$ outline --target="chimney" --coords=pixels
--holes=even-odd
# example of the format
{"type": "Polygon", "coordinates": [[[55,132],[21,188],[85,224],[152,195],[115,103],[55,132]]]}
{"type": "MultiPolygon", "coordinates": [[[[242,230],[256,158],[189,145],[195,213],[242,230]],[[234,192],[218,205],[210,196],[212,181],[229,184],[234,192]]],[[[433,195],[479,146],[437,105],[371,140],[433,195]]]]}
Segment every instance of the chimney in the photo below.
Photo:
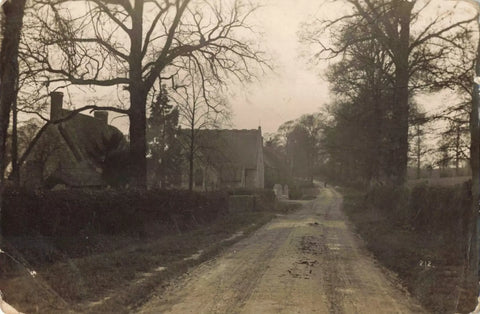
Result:
{"type": "Polygon", "coordinates": [[[51,92],[50,95],[51,99],[51,103],[50,120],[55,120],[60,119],[62,115],[63,99],[63,93],[61,92],[51,92]]]}
{"type": "Polygon", "coordinates": [[[108,124],[108,111],[95,111],[94,113],[94,117],[99,120],[103,122],[104,124],[108,124]]]}

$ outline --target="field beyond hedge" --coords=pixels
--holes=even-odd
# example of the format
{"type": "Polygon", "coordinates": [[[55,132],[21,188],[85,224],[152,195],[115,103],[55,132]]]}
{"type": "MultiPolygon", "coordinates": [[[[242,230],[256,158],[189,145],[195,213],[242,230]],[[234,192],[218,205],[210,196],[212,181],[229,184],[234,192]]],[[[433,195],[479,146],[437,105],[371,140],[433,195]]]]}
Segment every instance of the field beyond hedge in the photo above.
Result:
{"type": "Polygon", "coordinates": [[[472,311],[476,304],[475,288],[464,290],[463,276],[467,237],[467,228],[469,217],[471,197],[469,184],[451,187],[419,185],[412,188],[401,188],[379,187],[365,193],[346,189],[342,191],[344,195],[344,210],[369,249],[382,264],[395,272],[408,291],[421,302],[424,307],[433,313],[464,313],[472,311]],[[465,292],[470,293],[467,299],[465,292]]]}

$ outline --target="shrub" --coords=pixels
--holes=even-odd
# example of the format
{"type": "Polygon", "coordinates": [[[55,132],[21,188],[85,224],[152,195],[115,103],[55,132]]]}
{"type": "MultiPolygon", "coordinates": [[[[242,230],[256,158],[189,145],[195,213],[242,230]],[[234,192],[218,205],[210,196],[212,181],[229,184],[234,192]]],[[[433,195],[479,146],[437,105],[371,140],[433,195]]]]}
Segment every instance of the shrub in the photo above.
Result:
{"type": "Polygon", "coordinates": [[[289,188],[289,199],[294,200],[301,200],[303,196],[303,195],[302,189],[296,186],[292,186],[290,187],[289,188]]]}
{"type": "Polygon", "coordinates": [[[365,206],[382,215],[390,221],[396,224],[409,225],[414,228],[422,229],[426,233],[432,233],[437,232],[447,236],[451,236],[456,238],[461,237],[461,234],[466,232],[465,228],[469,217],[471,200],[470,187],[471,182],[466,184],[455,186],[429,186],[425,184],[420,184],[410,189],[405,187],[381,186],[371,188],[367,193],[364,200],[365,206]]]}
{"type": "Polygon", "coordinates": [[[422,185],[414,187],[411,194],[410,209],[411,224],[417,228],[424,228],[426,232],[433,233],[442,233],[447,236],[455,238],[461,237],[463,233],[466,234],[467,223],[470,215],[471,202],[470,183],[465,184],[452,187],[440,186],[430,186],[422,185]]]}
{"type": "Polygon", "coordinates": [[[275,194],[273,190],[267,189],[256,189],[238,188],[227,191],[229,195],[250,195],[255,196],[256,201],[255,202],[255,206],[256,210],[267,210],[275,208],[276,204],[276,198],[275,194]]]}
{"type": "Polygon", "coordinates": [[[141,234],[146,224],[154,222],[159,223],[182,230],[194,224],[208,222],[227,210],[227,195],[221,192],[199,193],[184,191],[173,191],[155,190],[142,192],[125,190],[74,190],[31,192],[17,189],[8,189],[4,192],[1,216],[2,232],[6,235],[35,235],[58,236],[76,235],[83,232],[102,233],[109,234],[132,233],[141,234]]]}
{"type": "Polygon", "coordinates": [[[394,220],[398,223],[402,223],[406,220],[408,220],[408,214],[410,191],[408,188],[388,185],[383,186],[378,186],[370,188],[365,197],[365,200],[367,207],[373,207],[376,212],[389,219],[394,220]]]}

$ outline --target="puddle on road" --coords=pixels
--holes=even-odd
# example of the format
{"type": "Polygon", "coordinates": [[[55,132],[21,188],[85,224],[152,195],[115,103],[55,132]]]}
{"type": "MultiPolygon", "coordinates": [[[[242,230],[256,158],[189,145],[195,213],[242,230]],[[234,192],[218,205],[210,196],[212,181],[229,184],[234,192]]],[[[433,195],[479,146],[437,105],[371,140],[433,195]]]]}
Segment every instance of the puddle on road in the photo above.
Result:
{"type": "Polygon", "coordinates": [[[322,222],[312,217],[308,217],[303,219],[300,218],[295,220],[291,219],[287,220],[280,220],[272,222],[268,227],[268,230],[270,230],[282,228],[292,228],[309,226],[322,224],[320,223],[322,222]]]}
{"type": "Polygon", "coordinates": [[[354,294],[355,290],[350,288],[337,288],[336,290],[341,293],[344,294],[354,294]]]}
{"type": "Polygon", "coordinates": [[[303,236],[300,241],[300,250],[304,253],[306,253],[314,255],[319,255],[323,253],[325,249],[323,244],[321,243],[325,241],[322,238],[314,236],[303,236]]]}
{"type": "Polygon", "coordinates": [[[337,251],[341,249],[343,247],[339,244],[327,244],[328,249],[333,251],[337,251]]]}
{"type": "Polygon", "coordinates": [[[244,232],[242,231],[240,231],[227,238],[222,240],[221,242],[223,243],[224,242],[230,241],[235,239],[244,235],[244,232]]]}
{"type": "Polygon", "coordinates": [[[296,261],[287,271],[290,275],[291,277],[301,279],[310,279],[311,276],[313,272],[314,267],[317,265],[318,261],[313,259],[301,259],[303,260],[296,261]]]}
{"type": "Polygon", "coordinates": [[[329,228],[343,229],[347,229],[347,225],[346,225],[345,221],[341,220],[320,220],[319,223],[323,226],[329,228]]]}
{"type": "Polygon", "coordinates": [[[306,227],[304,226],[313,227],[322,227],[329,228],[341,229],[343,230],[348,228],[344,220],[326,220],[315,217],[306,217],[308,218],[290,219],[280,219],[277,221],[273,221],[267,228],[271,230],[283,228],[289,228],[306,227]]]}
{"type": "Polygon", "coordinates": [[[198,260],[201,256],[203,254],[203,250],[199,250],[198,252],[191,255],[192,256],[186,257],[185,256],[184,261],[193,260],[198,260]]]}
{"type": "Polygon", "coordinates": [[[105,297],[99,300],[90,302],[91,303],[88,303],[86,307],[88,308],[92,308],[100,305],[105,303],[106,302],[110,299],[111,299],[111,296],[106,296],[108,297],[105,297]]]}

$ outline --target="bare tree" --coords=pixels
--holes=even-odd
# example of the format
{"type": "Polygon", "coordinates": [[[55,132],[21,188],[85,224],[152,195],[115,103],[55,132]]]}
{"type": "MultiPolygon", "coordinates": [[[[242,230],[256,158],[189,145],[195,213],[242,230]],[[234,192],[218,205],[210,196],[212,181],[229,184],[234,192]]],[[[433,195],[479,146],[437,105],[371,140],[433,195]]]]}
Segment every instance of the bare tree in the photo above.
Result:
{"type": "Polygon", "coordinates": [[[425,112],[421,111],[417,106],[412,106],[410,114],[410,128],[409,132],[410,144],[409,146],[410,158],[415,164],[416,172],[416,178],[420,179],[421,175],[422,161],[425,155],[431,151],[428,147],[425,142],[425,138],[427,123],[431,121],[427,116],[425,112]]]}
{"type": "Polygon", "coordinates": [[[471,91],[466,92],[462,87],[463,83],[462,80],[458,80],[455,90],[459,93],[455,94],[460,100],[460,102],[450,106],[430,118],[436,121],[446,122],[446,126],[440,135],[439,144],[438,148],[441,154],[438,164],[447,166],[453,161],[456,171],[456,175],[459,175],[460,162],[470,160],[471,133],[469,127],[472,108],[472,98],[471,91]]]}
{"type": "Polygon", "coordinates": [[[163,77],[171,78],[176,71],[175,63],[184,58],[188,58],[196,61],[201,75],[207,67],[218,81],[224,82],[228,75],[244,80],[253,78],[252,64],[265,64],[261,52],[249,41],[240,39],[240,33],[249,31],[248,18],[258,7],[236,0],[228,4],[217,0],[156,0],[152,1],[136,0],[86,0],[83,7],[75,0],[55,0],[53,1],[39,1],[36,17],[37,28],[26,36],[25,50],[31,64],[37,64],[44,72],[49,74],[49,83],[62,83],[78,85],[123,86],[129,93],[130,147],[135,176],[132,184],[142,189],[146,184],[146,138],[145,133],[147,100],[154,85],[163,77]]]}
{"type": "Polygon", "coordinates": [[[6,140],[11,108],[16,96],[16,91],[19,71],[18,66],[18,54],[20,38],[23,23],[23,19],[26,0],[8,1],[3,4],[2,31],[2,43],[0,55],[0,71],[1,75],[0,88],[0,147],[0,173],[2,173],[5,166],[3,159],[5,155],[5,144],[6,140]]]}
{"type": "Polygon", "coordinates": [[[230,112],[225,100],[215,91],[218,87],[215,80],[209,79],[201,74],[199,70],[198,65],[194,60],[189,60],[185,66],[188,71],[184,73],[184,77],[181,84],[177,89],[173,96],[174,101],[177,105],[180,115],[180,125],[186,131],[181,134],[182,138],[181,141],[187,153],[188,167],[189,171],[188,174],[189,180],[188,187],[190,191],[193,189],[194,171],[194,164],[198,151],[203,148],[198,145],[198,138],[201,131],[207,129],[217,128],[227,121],[228,121],[230,112]]]}
{"type": "Polygon", "coordinates": [[[1,30],[2,40],[0,54],[0,213],[1,207],[4,184],[4,174],[6,159],[6,142],[8,134],[8,128],[11,108],[15,100],[18,75],[18,54],[20,37],[23,23],[23,19],[26,0],[19,0],[15,1],[8,1],[3,4],[2,28],[1,30]]]}

